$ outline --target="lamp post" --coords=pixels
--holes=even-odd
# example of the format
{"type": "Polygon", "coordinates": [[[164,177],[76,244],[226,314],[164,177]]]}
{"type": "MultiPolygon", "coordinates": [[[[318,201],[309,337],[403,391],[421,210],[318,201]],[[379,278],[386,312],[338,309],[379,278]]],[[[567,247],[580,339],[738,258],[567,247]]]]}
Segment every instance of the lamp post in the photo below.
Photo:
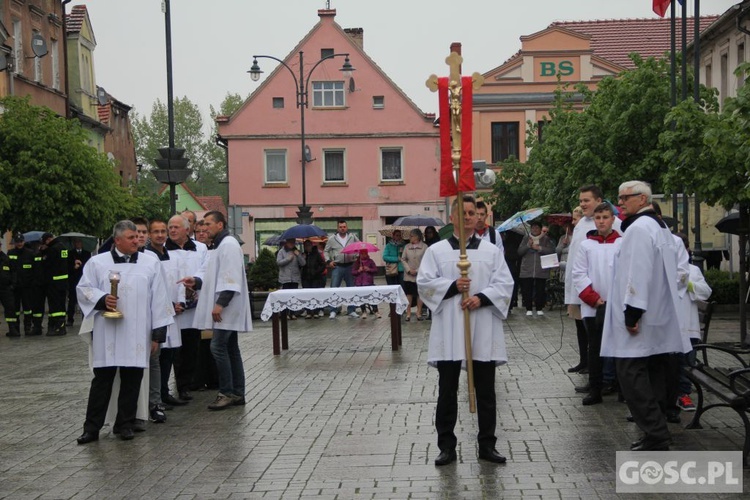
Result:
{"type": "Polygon", "coordinates": [[[296,106],[300,109],[301,149],[301,158],[302,202],[297,213],[298,217],[297,221],[301,224],[311,224],[313,215],[306,201],[306,164],[309,162],[305,137],[305,110],[308,106],[309,100],[309,84],[312,73],[324,61],[338,57],[345,57],[344,63],[340,70],[347,78],[354,69],[349,60],[349,53],[337,53],[326,56],[317,61],[305,76],[304,69],[304,52],[299,51],[299,78],[289,65],[277,57],[266,55],[254,55],[252,68],[248,71],[253,81],[259,81],[262,72],[256,59],[263,58],[275,60],[288,70],[295,82],[296,106]]]}
{"type": "Polygon", "coordinates": [[[183,157],[185,149],[175,148],[174,113],[172,69],[171,30],[171,19],[170,0],[163,0],[162,7],[165,19],[167,89],[168,133],[168,147],[158,149],[161,158],[154,159],[158,168],[152,171],[159,182],[170,185],[170,215],[176,214],[176,185],[185,181],[191,174],[191,170],[187,169],[189,158],[183,157]]]}

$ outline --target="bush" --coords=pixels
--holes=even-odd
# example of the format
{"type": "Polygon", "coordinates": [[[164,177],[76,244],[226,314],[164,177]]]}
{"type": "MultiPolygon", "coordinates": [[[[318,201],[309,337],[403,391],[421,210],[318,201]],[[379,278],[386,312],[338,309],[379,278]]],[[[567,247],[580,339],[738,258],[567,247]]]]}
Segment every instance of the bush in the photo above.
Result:
{"type": "Polygon", "coordinates": [[[275,256],[268,248],[264,248],[259,255],[254,264],[249,272],[249,285],[252,290],[261,290],[265,291],[278,288],[278,267],[275,256]]]}
{"type": "Polygon", "coordinates": [[[728,272],[714,269],[705,271],[705,278],[712,290],[712,294],[709,300],[717,302],[719,304],[739,304],[739,278],[736,272],[731,279],[728,272]]]}

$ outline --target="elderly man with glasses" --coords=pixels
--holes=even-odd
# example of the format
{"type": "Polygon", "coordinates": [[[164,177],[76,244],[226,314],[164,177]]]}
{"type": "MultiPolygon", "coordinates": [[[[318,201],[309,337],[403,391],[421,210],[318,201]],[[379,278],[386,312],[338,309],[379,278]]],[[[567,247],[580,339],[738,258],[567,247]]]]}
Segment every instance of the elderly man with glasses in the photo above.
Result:
{"type": "Polygon", "coordinates": [[[681,334],[678,316],[678,277],[682,274],[678,269],[678,247],[667,226],[657,215],[651,206],[652,194],[649,185],[641,181],[628,181],[619,187],[619,206],[626,219],[622,224],[624,234],[619,252],[615,255],[614,270],[604,325],[601,355],[614,357],[621,388],[635,422],[644,434],[630,446],[633,451],[667,451],[672,441],[663,410],[667,399],[668,379],[674,376],[670,354],[678,352],[690,352],[690,342],[681,334]]]}

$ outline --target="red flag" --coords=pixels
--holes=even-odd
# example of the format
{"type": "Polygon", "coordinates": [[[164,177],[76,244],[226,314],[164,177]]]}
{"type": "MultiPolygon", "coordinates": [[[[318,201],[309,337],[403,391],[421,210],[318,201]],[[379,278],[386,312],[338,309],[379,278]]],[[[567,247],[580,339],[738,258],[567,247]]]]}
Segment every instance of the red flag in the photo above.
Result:
{"type": "Polygon", "coordinates": [[[460,191],[475,191],[475,185],[471,152],[472,144],[472,77],[462,77],[461,81],[462,89],[461,142],[461,160],[459,170],[458,187],[454,175],[452,159],[451,128],[451,114],[449,96],[449,78],[438,78],[438,89],[440,120],[440,148],[441,158],[440,181],[440,197],[455,196],[460,191]]]}
{"type": "Polygon", "coordinates": [[[448,87],[449,83],[447,77],[438,78],[438,89],[440,121],[440,155],[441,159],[440,178],[440,197],[447,197],[457,195],[457,188],[453,172],[451,154],[451,118],[448,87]]]}
{"type": "Polygon", "coordinates": [[[463,76],[461,80],[462,88],[462,122],[461,126],[462,136],[462,142],[461,146],[462,152],[459,176],[458,185],[459,191],[475,191],[475,179],[473,170],[472,153],[472,140],[473,84],[472,77],[463,76]]]}
{"type": "Polygon", "coordinates": [[[665,16],[667,10],[671,3],[671,0],[653,0],[653,11],[661,17],[665,16]]]}

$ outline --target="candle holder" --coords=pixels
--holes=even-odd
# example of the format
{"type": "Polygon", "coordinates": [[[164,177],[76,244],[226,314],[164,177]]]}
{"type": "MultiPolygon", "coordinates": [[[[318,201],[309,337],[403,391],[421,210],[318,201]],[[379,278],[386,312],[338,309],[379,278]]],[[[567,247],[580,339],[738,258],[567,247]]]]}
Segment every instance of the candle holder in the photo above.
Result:
{"type": "MultiPolygon", "coordinates": [[[[118,297],[118,286],[121,279],[120,271],[113,270],[109,272],[109,278],[111,286],[111,290],[110,294],[114,296],[114,297],[118,297]]],[[[106,318],[113,319],[120,319],[124,317],[123,313],[116,309],[114,309],[105,311],[102,315],[106,318]]]]}

